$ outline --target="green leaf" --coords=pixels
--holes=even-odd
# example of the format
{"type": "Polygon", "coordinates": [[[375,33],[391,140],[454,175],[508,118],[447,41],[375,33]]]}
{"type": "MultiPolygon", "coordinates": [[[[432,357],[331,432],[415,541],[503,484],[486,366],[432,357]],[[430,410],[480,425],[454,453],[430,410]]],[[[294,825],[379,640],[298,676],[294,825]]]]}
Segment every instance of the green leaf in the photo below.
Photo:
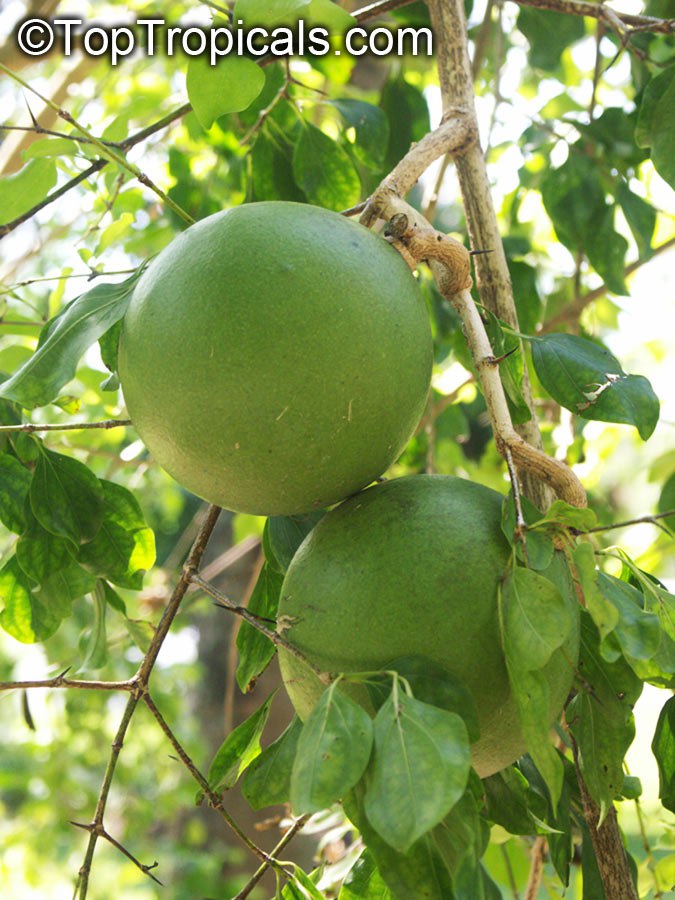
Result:
{"type": "Polygon", "coordinates": [[[291,777],[290,799],[293,810],[298,814],[311,813],[326,808],[347,794],[361,778],[370,758],[373,741],[373,723],[366,711],[339,689],[338,682],[334,682],[322,695],[314,709],[305,722],[299,740],[291,777]]]}
{"type": "Polygon", "coordinates": [[[583,612],[581,623],[581,646],[579,664],[579,692],[571,701],[567,710],[567,721],[578,746],[580,767],[590,794],[600,807],[602,820],[607,813],[611,803],[620,793],[623,782],[623,758],[635,735],[632,708],[642,691],[642,683],[622,657],[611,663],[601,658],[597,631],[588,614],[583,612]]]}
{"type": "Polygon", "coordinates": [[[50,158],[65,156],[75,156],[79,155],[79,148],[77,140],[66,138],[60,138],[45,137],[35,141],[22,151],[23,160],[50,158]]]}
{"type": "Polygon", "coordinates": [[[668,518],[666,521],[672,525],[675,525],[675,471],[666,481],[662,487],[657,506],[657,511],[662,514],[670,512],[674,512],[673,519],[668,518]]]}
{"type": "MultiPolygon", "coordinates": [[[[463,683],[449,674],[442,666],[428,659],[418,656],[398,657],[389,663],[387,668],[396,672],[407,681],[415,698],[425,703],[457,714],[462,718],[467,728],[470,742],[476,742],[480,735],[477,707],[473,696],[463,683]]],[[[383,674],[370,679],[366,685],[371,702],[375,710],[379,710],[391,695],[391,675],[383,674]]]]}
{"type": "Polygon", "coordinates": [[[593,216],[590,223],[590,230],[585,239],[585,251],[591,264],[602,278],[607,288],[612,292],[619,295],[629,295],[625,280],[625,259],[628,248],[628,243],[624,237],[615,231],[614,224],[614,209],[610,206],[606,205],[593,216]]]}
{"type": "Polygon", "coordinates": [[[267,0],[263,3],[258,0],[236,0],[233,18],[235,22],[240,18],[248,29],[253,26],[263,26],[269,29],[279,25],[293,26],[310,5],[310,0],[267,0]]]}
{"type": "Polygon", "coordinates": [[[604,597],[617,611],[616,623],[612,633],[616,638],[623,655],[639,676],[642,676],[640,662],[648,662],[656,656],[661,640],[661,629],[658,616],[642,607],[642,594],[629,584],[605,573],[598,573],[597,586],[604,597]]]}
{"type": "Polygon", "coordinates": [[[566,641],[575,624],[574,610],[552,582],[533,570],[517,567],[507,574],[502,590],[501,610],[503,622],[503,637],[504,649],[507,656],[519,660],[519,667],[529,671],[542,669],[551,657],[554,651],[566,641]]]}
{"type": "Polygon", "coordinates": [[[381,106],[387,116],[390,125],[388,146],[385,161],[385,168],[388,170],[394,167],[408,152],[412,143],[420,140],[430,129],[429,108],[422,91],[405,80],[402,74],[398,76],[386,84],[382,91],[381,106]]]}
{"type": "Polygon", "coordinates": [[[108,656],[107,649],[106,615],[107,607],[105,592],[102,586],[102,582],[98,582],[93,593],[94,620],[88,634],[83,643],[83,660],[79,668],[80,671],[88,671],[100,669],[106,664],[108,656]]]}
{"type": "Polygon", "coordinates": [[[78,559],[82,565],[96,575],[105,578],[119,586],[137,590],[142,588],[144,575],[155,562],[155,544],[153,532],[146,524],[138,502],[131,492],[116,483],[100,479],[103,501],[102,518],[98,529],[93,539],[80,548],[78,559]]]}
{"type": "Polygon", "coordinates": [[[662,72],[651,79],[643,92],[636,130],[636,140],[639,146],[651,148],[651,157],[656,170],[671,186],[675,188],[675,160],[672,149],[675,138],[675,65],[671,65],[662,72]]]}
{"type": "Polygon", "coordinates": [[[535,830],[533,821],[529,814],[530,798],[528,794],[528,782],[522,773],[514,766],[511,766],[483,780],[487,809],[487,817],[493,822],[500,825],[510,833],[516,835],[530,835],[535,830]]]}
{"type": "MultiPolygon", "coordinates": [[[[469,787],[447,816],[431,831],[431,838],[438,849],[446,867],[454,880],[467,859],[477,860],[483,852],[483,831],[484,821],[479,814],[478,805],[473,790],[469,787]]],[[[481,781],[475,776],[480,786],[481,796],[483,792],[481,781]]]]}
{"type": "Polygon", "coordinates": [[[264,89],[265,75],[259,65],[249,58],[242,56],[229,55],[219,59],[215,66],[210,65],[207,54],[190,58],[187,69],[187,91],[189,100],[200,123],[205,130],[209,129],[219,117],[228,113],[244,111],[264,89]]]}
{"type": "MultiPolygon", "coordinates": [[[[553,541],[551,537],[543,531],[528,528],[525,535],[528,567],[538,571],[545,569],[549,566],[552,560],[554,551],[553,541]]],[[[516,538],[516,514],[512,488],[502,501],[501,522],[501,530],[511,545],[515,548],[517,556],[521,561],[525,562],[525,555],[521,541],[516,538]]],[[[530,525],[542,521],[542,513],[526,497],[520,496],[521,507],[526,524],[530,525]]]]}
{"type": "Polygon", "coordinates": [[[550,71],[556,70],[559,66],[562,53],[566,47],[584,37],[585,29],[583,19],[552,11],[523,7],[518,12],[517,27],[530,43],[529,63],[534,67],[550,71]]]}
{"type": "Polygon", "coordinates": [[[541,670],[529,670],[522,666],[523,660],[506,654],[506,659],[509,681],[518,713],[520,727],[526,742],[527,749],[535,763],[549,791],[554,810],[560,800],[563,784],[563,765],[551,742],[549,725],[550,717],[550,689],[547,679],[541,670]]]}
{"type": "Polygon", "coordinates": [[[354,129],[355,137],[353,146],[354,154],[361,163],[376,171],[380,171],[383,167],[389,136],[389,125],[386,115],[382,109],[366,102],[347,98],[343,98],[331,101],[332,105],[339,111],[349,125],[354,129]]]}
{"type": "Polygon", "coordinates": [[[50,576],[74,563],[73,549],[72,544],[67,538],[56,536],[42,527],[27,504],[26,513],[27,525],[24,533],[16,543],[16,558],[23,571],[38,588],[50,576]]]}
{"type": "Polygon", "coordinates": [[[659,797],[664,807],[672,812],[675,812],[675,697],[670,697],[661,710],[652,743],[652,750],[658,764],[659,776],[659,797]]]}
{"type": "Polygon", "coordinates": [[[325,900],[324,896],[318,889],[309,876],[296,863],[290,863],[293,870],[293,879],[286,884],[281,894],[282,900],[325,900]]]}
{"type": "Polygon", "coordinates": [[[572,506],[564,501],[558,499],[553,502],[539,522],[560,526],[566,529],[571,529],[583,533],[597,525],[597,517],[594,511],[588,507],[582,508],[572,506]]]}
{"type": "Polygon", "coordinates": [[[289,802],[290,792],[291,774],[299,738],[303,727],[300,719],[296,715],[282,735],[260,753],[249,766],[244,775],[241,788],[243,795],[252,808],[257,810],[269,806],[289,802]]]}
{"type": "Polygon", "coordinates": [[[53,452],[42,448],[34,473],[29,492],[30,504],[34,515],[43,528],[55,535],[65,538],[77,545],[93,539],[100,526],[103,513],[103,491],[98,479],[86,466],[74,458],[53,452]]]}
{"type": "Polygon", "coordinates": [[[327,29],[331,35],[342,34],[356,23],[356,18],[332,0],[310,0],[309,8],[301,14],[307,26],[321,26],[327,29]]]}
{"type": "Polygon", "coordinates": [[[102,361],[108,370],[112,373],[117,373],[119,341],[122,329],[122,320],[120,320],[103,334],[99,340],[99,345],[102,361]]]}
{"type": "Polygon", "coordinates": [[[365,798],[365,812],[371,824],[388,844],[403,853],[444,818],[464,793],[470,769],[469,741],[466,727],[460,716],[400,694],[396,683],[393,694],[377,713],[374,725],[374,751],[365,798]]]}
{"type": "Polygon", "coordinates": [[[59,609],[63,617],[69,615],[71,602],[92,591],[96,583],[94,578],[73,560],[63,567],[44,577],[40,586],[34,592],[39,601],[53,609],[59,609]]]}
{"type": "Polygon", "coordinates": [[[632,233],[635,239],[640,257],[645,258],[651,254],[651,242],[656,224],[656,209],[631,190],[624,181],[619,181],[616,191],[616,198],[625,216],[632,233]]]}
{"type": "MultiPolygon", "coordinates": [[[[252,690],[258,677],[265,669],[275,654],[275,647],[271,640],[247,622],[242,621],[237,637],[236,643],[239,654],[239,661],[236,672],[237,683],[244,693],[252,690]]],[[[283,580],[283,576],[265,563],[262,568],[248,605],[249,611],[260,617],[270,620],[269,624],[273,629],[283,580]]]]}
{"type": "Polygon", "coordinates": [[[107,583],[107,582],[99,580],[96,584],[102,585],[103,593],[107,603],[117,612],[126,617],[127,613],[126,604],[113,588],[107,583]]]}
{"type": "Polygon", "coordinates": [[[51,159],[38,159],[30,161],[14,174],[0,178],[0,215],[2,219],[1,224],[6,224],[19,217],[46,198],[50,190],[56,184],[57,174],[55,161],[51,159]]]}
{"type": "Polygon", "coordinates": [[[268,564],[284,575],[297,550],[304,539],[326,513],[322,510],[299,515],[287,516],[272,516],[267,519],[264,527],[263,538],[263,547],[268,564]]]}
{"type": "Polygon", "coordinates": [[[421,900],[449,900],[453,895],[452,883],[450,874],[437,847],[430,836],[425,836],[418,841],[405,853],[398,852],[383,840],[370,823],[364,811],[364,786],[362,781],[345,799],[344,808],[349,818],[358,828],[384,880],[397,900],[409,900],[413,898],[421,900]]]}
{"type": "Polygon", "coordinates": [[[27,408],[45,405],[56,398],[63,387],[74,377],[78,362],[87,349],[124,316],[134,287],[145,267],[145,263],[131,276],[119,284],[100,284],[78,297],[44,327],[36,352],[12,377],[0,385],[0,395],[14,400],[27,408]]]}
{"type": "Polygon", "coordinates": [[[349,874],[338,895],[338,900],[393,900],[392,895],[377,867],[371,853],[366,849],[349,874]]]}
{"type": "Polygon", "coordinates": [[[248,766],[260,753],[260,739],[269,715],[271,704],[277,691],[274,691],[259,709],[229,734],[215,755],[208,772],[208,782],[213,791],[217,792],[231,788],[248,766]]]}
{"type": "Polygon", "coordinates": [[[33,643],[46,640],[57,630],[62,620],[70,611],[70,601],[62,602],[57,606],[44,602],[32,589],[27,577],[19,565],[16,557],[12,557],[0,571],[0,603],[5,604],[0,614],[0,624],[4,630],[21,643],[33,643]]]}
{"type": "Polygon", "coordinates": [[[482,309],[481,314],[495,358],[500,360],[499,365],[500,376],[506,395],[512,420],[516,424],[521,424],[531,419],[531,412],[522,392],[524,372],[522,353],[519,339],[506,331],[498,318],[487,309],[482,309]]]}
{"type": "Polygon", "coordinates": [[[561,405],[585,419],[634,425],[643,440],[647,440],[655,429],[659,416],[659,401],[648,380],[642,376],[625,374],[617,359],[604,347],[583,338],[568,334],[550,334],[532,339],[532,359],[538,377],[549,394],[561,405]]]}
{"type": "Polygon", "coordinates": [[[295,147],[293,157],[293,171],[296,182],[306,195],[309,202],[333,210],[341,210],[355,205],[360,199],[361,185],[359,176],[348,154],[329,137],[310,123],[305,122],[295,147]]]}
{"type": "Polygon", "coordinates": [[[290,153],[288,153],[267,135],[266,131],[262,131],[258,136],[250,154],[251,165],[253,198],[257,201],[273,200],[286,200],[300,202],[304,201],[304,196],[295,183],[290,153]]]}
{"type": "Polygon", "coordinates": [[[578,581],[583,594],[586,606],[598,630],[602,642],[615,628],[619,619],[619,614],[616,608],[599,588],[598,581],[598,572],[596,568],[594,551],[592,546],[586,542],[580,542],[573,551],[573,558],[576,569],[578,581]]]}
{"type": "Polygon", "coordinates": [[[8,530],[20,535],[26,527],[25,507],[31,480],[31,473],[19,460],[4,452],[0,457],[0,520],[8,530]]]}

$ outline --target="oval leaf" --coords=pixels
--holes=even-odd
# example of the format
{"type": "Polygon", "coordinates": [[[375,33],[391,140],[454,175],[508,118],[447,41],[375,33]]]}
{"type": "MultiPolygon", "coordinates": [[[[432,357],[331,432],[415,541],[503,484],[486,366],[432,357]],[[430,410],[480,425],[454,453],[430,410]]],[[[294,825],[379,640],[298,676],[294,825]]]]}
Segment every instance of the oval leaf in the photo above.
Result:
{"type": "Polygon", "coordinates": [[[187,70],[187,93],[197,118],[204,129],[209,129],[219,117],[228,113],[244,111],[254,100],[264,88],[265,78],[263,70],[249,58],[230,55],[221,59],[213,66],[209,64],[208,55],[191,58],[187,70]]]}
{"type": "Polygon", "coordinates": [[[214,792],[231,788],[236,782],[241,774],[260,753],[260,738],[268,718],[271,704],[276,692],[273,692],[259,709],[229,734],[217,752],[210,766],[208,777],[209,784],[214,792]]]}
{"type": "Polygon", "coordinates": [[[296,183],[305,193],[309,202],[334,210],[339,210],[351,207],[359,201],[361,189],[360,178],[348,154],[329,137],[313,125],[305,122],[294,151],[293,162],[293,170],[296,183]]]}
{"type": "Polygon", "coordinates": [[[371,824],[387,843],[400,852],[404,852],[442,820],[464,793],[470,769],[469,741],[466,726],[459,716],[401,694],[395,689],[394,693],[379,710],[374,723],[375,750],[364,802],[365,812],[371,824]]]}
{"type": "Polygon", "coordinates": [[[344,796],[360,779],[369,761],[373,740],[373,724],[367,713],[333,683],[323,694],[305,723],[300,736],[292,772],[290,797],[293,810],[297,813],[315,812],[326,808],[344,796]]]}
{"type": "Polygon", "coordinates": [[[0,457],[0,520],[8,530],[18,534],[22,533],[26,526],[25,511],[25,505],[31,481],[31,472],[15,458],[4,452],[0,457]]]}
{"type": "Polygon", "coordinates": [[[241,786],[242,793],[250,805],[256,810],[268,806],[289,802],[291,774],[299,738],[303,727],[300,719],[296,716],[279,738],[263,750],[250,765],[246,771],[241,786]]]}
{"type": "Polygon", "coordinates": [[[41,526],[52,534],[65,538],[78,545],[92,539],[100,526],[103,508],[103,492],[98,479],[86,466],[73,458],[42,448],[34,473],[29,492],[31,509],[41,526]]]}
{"type": "Polygon", "coordinates": [[[634,425],[643,440],[647,440],[655,429],[659,416],[659,401],[648,380],[642,376],[625,374],[617,359],[605,348],[591,341],[570,334],[551,334],[532,339],[532,358],[537,375],[548,393],[561,405],[585,419],[634,425]]]}

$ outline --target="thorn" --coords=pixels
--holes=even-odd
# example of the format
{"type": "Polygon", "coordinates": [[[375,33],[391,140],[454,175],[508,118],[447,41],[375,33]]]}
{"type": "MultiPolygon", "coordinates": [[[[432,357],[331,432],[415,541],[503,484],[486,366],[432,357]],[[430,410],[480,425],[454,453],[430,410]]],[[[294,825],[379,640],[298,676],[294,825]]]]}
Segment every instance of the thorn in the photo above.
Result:
{"type": "Polygon", "coordinates": [[[494,250],[492,249],[474,249],[469,251],[469,255],[475,255],[486,254],[494,252],[494,250]]]}
{"type": "Polygon", "coordinates": [[[493,359],[493,364],[498,364],[505,360],[519,349],[517,346],[515,346],[502,355],[493,359]]]}
{"type": "Polygon", "coordinates": [[[36,129],[40,128],[38,121],[33,113],[26,97],[24,95],[24,101],[28,110],[33,125],[36,129]]]}

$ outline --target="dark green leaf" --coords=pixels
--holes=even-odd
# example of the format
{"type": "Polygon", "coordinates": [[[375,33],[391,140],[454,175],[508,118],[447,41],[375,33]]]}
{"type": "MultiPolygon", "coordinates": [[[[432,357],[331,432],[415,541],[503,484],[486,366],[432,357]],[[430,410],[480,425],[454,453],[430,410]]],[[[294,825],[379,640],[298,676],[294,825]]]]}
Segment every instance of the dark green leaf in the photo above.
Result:
{"type": "Polygon", "coordinates": [[[386,116],[382,109],[371,104],[357,100],[344,98],[332,101],[333,106],[338,110],[350,126],[354,128],[355,135],[354,148],[354,154],[361,163],[377,171],[382,170],[389,137],[389,124],[386,116]]]}
{"type": "Polygon", "coordinates": [[[18,459],[3,452],[0,456],[0,520],[8,530],[20,535],[26,526],[24,510],[31,480],[31,473],[18,459]]]}
{"type": "Polygon", "coordinates": [[[375,749],[365,799],[365,811],[371,824],[388,844],[403,853],[444,818],[464,793],[470,769],[470,759],[468,735],[463,720],[456,714],[442,710],[401,693],[395,683],[394,693],[377,713],[374,726],[375,749]]]}
{"type": "Polygon", "coordinates": [[[0,572],[0,602],[4,607],[0,613],[0,624],[4,630],[21,643],[33,643],[46,640],[57,630],[63,618],[70,613],[70,601],[64,599],[57,605],[48,603],[32,590],[28,579],[17,562],[16,557],[12,557],[0,572]]]}
{"type": "Polygon", "coordinates": [[[488,818],[493,822],[500,825],[513,835],[526,835],[531,834],[536,830],[529,813],[528,782],[518,769],[511,766],[483,780],[486,800],[488,818]]]}
{"type": "Polygon", "coordinates": [[[517,22],[518,29],[524,34],[530,45],[529,61],[532,66],[549,71],[557,69],[564,49],[571,44],[584,37],[585,29],[583,19],[552,11],[523,7],[519,11],[517,22]]]}
{"type": "Polygon", "coordinates": [[[74,560],[63,567],[43,578],[41,585],[34,593],[42,603],[56,609],[63,609],[63,616],[70,615],[70,603],[93,590],[97,581],[74,560]]]}
{"type": "Polygon", "coordinates": [[[610,206],[606,205],[596,211],[591,219],[589,233],[585,236],[584,248],[590,263],[602,278],[607,288],[612,292],[619,295],[628,295],[628,290],[624,279],[626,253],[628,248],[628,243],[624,237],[615,231],[614,224],[614,209],[610,206]]]}
{"type": "Polygon", "coordinates": [[[246,771],[242,783],[242,793],[253,809],[259,809],[269,806],[289,802],[290,794],[291,773],[302,726],[300,719],[296,715],[280,737],[267,747],[255,758],[246,771]]]}
{"type": "Polygon", "coordinates": [[[338,896],[338,900],[391,900],[392,896],[380,873],[370,852],[366,849],[351,871],[342,887],[338,896]]]}
{"type": "MultiPolygon", "coordinates": [[[[251,690],[260,674],[265,670],[275,653],[275,647],[271,640],[251,625],[242,621],[236,642],[239,655],[239,661],[236,672],[237,683],[244,693],[251,690]]],[[[248,605],[249,611],[258,616],[269,620],[269,625],[273,630],[283,580],[283,576],[265,563],[262,568],[248,605]]]]}
{"type": "Polygon", "coordinates": [[[409,900],[414,897],[418,900],[449,900],[453,895],[451,878],[437,847],[429,835],[418,840],[405,854],[395,850],[383,840],[369,822],[363,807],[364,786],[362,782],[345,798],[344,807],[349,818],[358,828],[384,880],[397,900],[409,900]]]}
{"type": "Polygon", "coordinates": [[[529,671],[543,668],[551,657],[554,651],[566,641],[575,624],[574,612],[569,603],[561,594],[553,583],[533,570],[517,567],[508,573],[503,584],[501,610],[503,622],[503,634],[504,649],[507,657],[519,660],[519,667],[529,671]]]}
{"type": "Polygon", "coordinates": [[[112,373],[117,373],[118,350],[120,337],[122,329],[122,320],[119,320],[100,337],[99,344],[102,360],[107,369],[112,373]]]}
{"type": "Polygon", "coordinates": [[[483,840],[482,827],[485,823],[479,815],[478,805],[472,789],[468,788],[450,812],[431,832],[431,838],[439,852],[447,869],[454,879],[467,858],[478,859],[483,851],[483,840]]]}
{"type": "Polygon", "coordinates": [[[294,812],[301,814],[315,812],[327,807],[347,794],[361,778],[370,758],[373,741],[373,725],[371,719],[364,709],[339,689],[338,684],[334,682],[322,695],[314,709],[305,722],[299,739],[291,777],[290,800],[294,812]]]}
{"type": "Polygon", "coordinates": [[[632,709],[642,690],[642,683],[622,658],[610,663],[601,658],[597,631],[588,614],[584,613],[582,617],[581,647],[579,663],[579,692],[570,703],[567,710],[567,721],[578,745],[580,766],[586,784],[591,795],[600,807],[602,819],[606,815],[611,803],[620,793],[623,781],[623,758],[635,734],[632,709]]]}
{"type": "Polygon", "coordinates": [[[518,260],[508,259],[508,266],[512,283],[518,318],[519,328],[525,334],[534,333],[538,324],[542,321],[543,305],[537,284],[536,271],[533,267],[522,261],[518,260]]]}
{"type": "Polygon", "coordinates": [[[260,739],[268,717],[272,701],[276,692],[273,692],[259,709],[229,734],[217,752],[211,764],[208,775],[208,782],[214,792],[230,789],[248,766],[260,753],[260,739]]]}
{"type": "Polygon", "coordinates": [[[128,633],[135,645],[144,653],[146,653],[155,634],[155,630],[151,623],[146,621],[126,618],[125,625],[128,633]]]}
{"type": "Polygon", "coordinates": [[[605,573],[598,573],[597,584],[604,597],[616,608],[618,615],[613,632],[624,656],[641,678],[642,674],[640,662],[649,663],[657,654],[661,638],[661,630],[658,616],[642,607],[642,596],[639,591],[626,582],[605,573]]]}
{"type": "Polygon", "coordinates": [[[671,65],[652,79],[645,88],[642,98],[636,131],[636,139],[639,146],[650,146],[652,160],[657,171],[671,186],[675,187],[675,158],[672,149],[675,138],[675,65],[671,65]]]}
{"type": "Polygon", "coordinates": [[[55,535],[43,528],[33,514],[28,504],[26,510],[27,525],[26,530],[16,543],[16,558],[23,571],[36,586],[41,586],[45,579],[75,562],[73,554],[74,549],[71,542],[65,538],[55,535]]]}
{"type": "Polygon", "coordinates": [[[675,473],[673,473],[666,481],[662,487],[657,506],[657,511],[662,514],[673,511],[674,514],[672,520],[669,516],[667,523],[675,527],[675,473]]]}
{"type": "Polygon", "coordinates": [[[127,615],[126,604],[113,588],[106,581],[100,581],[97,583],[102,584],[104,596],[108,604],[116,611],[126,617],[127,615]]]}
{"type": "Polygon", "coordinates": [[[56,183],[57,177],[56,165],[54,159],[38,159],[30,161],[20,169],[17,173],[0,178],[0,215],[2,219],[1,224],[5,224],[22,215],[43,200],[56,183]]]}
{"type": "Polygon", "coordinates": [[[656,224],[656,211],[652,205],[630,190],[625,182],[621,181],[617,184],[616,196],[637,244],[639,254],[641,258],[649,257],[651,250],[651,242],[656,224]]]}
{"type": "Polygon", "coordinates": [[[381,104],[389,122],[389,141],[384,165],[387,170],[393,168],[408,152],[412,143],[420,140],[430,130],[429,110],[426,100],[420,89],[407,82],[401,74],[387,83],[382,91],[381,104]]]}
{"type": "Polygon", "coordinates": [[[322,510],[299,515],[269,517],[265,524],[263,536],[263,546],[268,564],[284,575],[297,550],[304,539],[326,513],[322,510]]]}
{"type": "MultiPolygon", "coordinates": [[[[386,665],[389,671],[394,670],[408,682],[415,698],[433,706],[455,713],[464,720],[471,743],[479,739],[479,724],[476,703],[471,693],[462,682],[450,675],[444,668],[430,660],[419,656],[408,656],[395,659],[386,665]]],[[[366,685],[373,706],[377,711],[384,704],[391,694],[391,676],[385,674],[368,681],[366,685]]]]}
{"type": "Polygon", "coordinates": [[[261,92],[265,83],[265,75],[260,66],[248,57],[231,54],[218,60],[217,65],[212,66],[207,54],[191,58],[188,64],[186,81],[188,97],[198,120],[204,129],[208,130],[221,115],[245,110],[261,92]]]}
{"type": "Polygon", "coordinates": [[[648,440],[659,419],[659,401],[647,379],[642,376],[626,375],[617,359],[605,348],[591,341],[569,334],[549,334],[532,340],[532,358],[537,375],[548,393],[564,407],[586,419],[634,425],[643,440],[648,440]]]}
{"type": "Polygon", "coordinates": [[[103,513],[103,492],[100,482],[88,468],[74,458],[43,449],[36,465],[30,488],[29,495],[32,511],[41,526],[53,534],[67,539],[78,545],[92,539],[100,526],[103,513]]]}
{"type": "Polygon", "coordinates": [[[296,183],[304,192],[311,203],[333,210],[339,210],[353,206],[359,201],[361,190],[360,178],[348,154],[329,137],[313,125],[305,122],[295,147],[293,158],[293,170],[296,183]]]}
{"type": "Polygon", "coordinates": [[[119,284],[100,284],[75,299],[55,318],[48,323],[43,330],[37,350],[21,368],[8,380],[0,385],[0,395],[14,400],[28,408],[45,405],[55,399],[63,387],[74,377],[78,362],[87,349],[124,316],[134,287],[145,267],[144,263],[132,276],[119,284]]]}
{"type": "Polygon", "coordinates": [[[657,762],[659,771],[659,796],[664,807],[672,812],[675,812],[675,697],[670,697],[662,709],[657,724],[652,744],[652,750],[657,762]]]}
{"type": "Polygon", "coordinates": [[[291,157],[273,140],[264,131],[259,134],[250,155],[251,163],[253,196],[256,201],[264,201],[285,200],[302,202],[304,196],[295,183],[291,157]]]}
{"type": "Polygon", "coordinates": [[[119,586],[139,590],[143,585],[143,576],[155,562],[155,545],[153,532],[146,524],[138,502],[131,492],[116,483],[100,479],[103,498],[103,512],[100,526],[94,538],[80,549],[78,558],[82,565],[98,576],[103,577],[119,586]]]}

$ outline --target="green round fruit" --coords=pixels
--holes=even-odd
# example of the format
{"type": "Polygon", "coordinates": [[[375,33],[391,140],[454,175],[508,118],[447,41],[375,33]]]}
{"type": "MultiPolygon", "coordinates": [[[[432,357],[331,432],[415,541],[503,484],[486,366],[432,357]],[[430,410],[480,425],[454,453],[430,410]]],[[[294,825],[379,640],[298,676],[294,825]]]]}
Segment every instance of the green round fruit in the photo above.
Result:
{"type": "Polygon", "coordinates": [[[155,460],[192,493],[232,510],[265,515],[302,513],[334,503],[375,480],[400,454],[422,414],[430,384],[432,345],[428,315],[417,283],[400,255],[379,236],[336,213],[297,203],[268,202],[249,204],[210,216],[186,230],[158,255],[139,281],[123,323],[119,352],[120,379],[131,419],[155,460]]]}
{"type": "MultiPolygon", "coordinates": [[[[512,552],[500,528],[502,496],[489,488],[458,478],[443,476],[409,476],[371,487],[327,514],[306,538],[290,565],[283,584],[278,614],[278,631],[321,671],[337,673],[373,672],[389,668],[404,656],[428,661],[431,670],[440,667],[471,692],[476,706],[480,735],[472,747],[472,763],[482,778],[498,771],[526,752],[503,655],[498,620],[498,589],[512,552]]],[[[550,687],[550,723],[559,716],[572,685],[579,644],[577,604],[572,581],[562,554],[556,554],[546,573],[573,609],[577,627],[542,669],[550,687]]],[[[305,662],[281,647],[279,655],[284,684],[296,711],[304,720],[325,688],[305,662]]],[[[370,702],[363,686],[349,685],[347,690],[368,709],[370,702]]]]}

